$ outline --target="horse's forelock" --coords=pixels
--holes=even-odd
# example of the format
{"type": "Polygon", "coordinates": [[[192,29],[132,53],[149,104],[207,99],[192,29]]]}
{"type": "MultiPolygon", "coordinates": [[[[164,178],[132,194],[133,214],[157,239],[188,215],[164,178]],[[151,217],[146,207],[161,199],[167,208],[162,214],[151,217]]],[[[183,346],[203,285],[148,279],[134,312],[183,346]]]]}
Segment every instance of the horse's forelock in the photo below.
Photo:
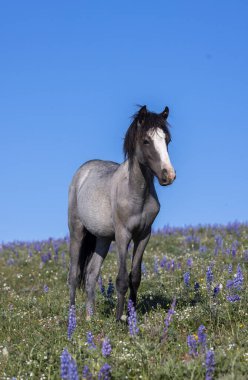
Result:
{"type": "Polygon", "coordinates": [[[135,153],[135,147],[138,140],[142,139],[146,132],[150,130],[156,131],[157,128],[161,128],[168,136],[170,141],[171,137],[169,125],[162,115],[147,111],[142,124],[140,127],[138,126],[139,118],[139,111],[133,116],[133,120],[126,133],[124,140],[123,150],[124,152],[124,156],[132,161],[135,153]]]}

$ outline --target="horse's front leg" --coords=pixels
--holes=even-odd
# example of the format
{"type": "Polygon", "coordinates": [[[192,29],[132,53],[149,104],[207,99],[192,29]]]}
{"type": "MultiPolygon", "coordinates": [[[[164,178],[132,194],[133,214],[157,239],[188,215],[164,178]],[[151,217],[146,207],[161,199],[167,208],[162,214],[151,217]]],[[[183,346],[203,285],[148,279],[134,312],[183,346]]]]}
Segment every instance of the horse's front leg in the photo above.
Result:
{"type": "Polygon", "coordinates": [[[131,236],[129,232],[123,227],[118,229],[118,231],[116,231],[115,238],[117,246],[118,252],[118,263],[119,267],[118,274],[116,279],[117,299],[117,304],[116,321],[120,321],[123,314],[124,307],[125,301],[125,296],[128,289],[129,283],[129,279],[126,264],[126,260],[127,256],[128,246],[131,240],[131,236]]]}
{"type": "Polygon", "coordinates": [[[141,279],[141,267],[143,254],[147,244],[150,238],[151,232],[150,230],[145,236],[134,239],[134,245],[132,262],[132,266],[131,271],[129,275],[130,297],[134,304],[134,306],[136,306],[137,296],[137,292],[140,285],[141,279]]]}

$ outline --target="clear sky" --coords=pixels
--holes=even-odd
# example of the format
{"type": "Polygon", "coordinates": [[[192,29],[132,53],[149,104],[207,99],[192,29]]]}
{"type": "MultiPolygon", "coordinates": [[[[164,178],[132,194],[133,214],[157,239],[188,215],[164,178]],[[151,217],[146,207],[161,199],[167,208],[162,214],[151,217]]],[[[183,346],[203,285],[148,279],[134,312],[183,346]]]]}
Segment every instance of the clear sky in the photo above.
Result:
{"type": "Polygon", "coordinates": [[[121,1],[1,1],[0,20],[0,240],[26,239],[30,240],[64,236],[67,232],[67,196],[69,183],[77,167],[86,160],[97,158],[121,162],[123,137],[138,104],[146,104],[150,110],[161,112],[165,105],[169,106],[173,140],[170,146],[170,156],[178,175],[173,186],[165,188],[156,185],[162,208],[154,226],[161,227],[166,224],[179,226],[202,223],[225,223],[236,220],[248,221],[248,43],[248,0],[170,1],[163,0],[121,1]]]}

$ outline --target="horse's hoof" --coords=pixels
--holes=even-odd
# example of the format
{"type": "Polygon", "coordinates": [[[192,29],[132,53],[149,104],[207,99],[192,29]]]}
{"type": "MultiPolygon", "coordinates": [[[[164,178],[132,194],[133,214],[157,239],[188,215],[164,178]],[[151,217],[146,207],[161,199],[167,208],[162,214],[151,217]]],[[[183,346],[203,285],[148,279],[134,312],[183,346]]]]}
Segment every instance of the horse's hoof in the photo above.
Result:
{"type": "Polygon", "coordinates": [[[116,320],[117,323],[127,323],[127,316],[126,315],[122,315],[121,318],[117,319],[116,320]]]}
{"type": "Polygon", "coordinates": [[[91,321],[91,315],[86,315],[86,320],[87,322],[91,321]]]}

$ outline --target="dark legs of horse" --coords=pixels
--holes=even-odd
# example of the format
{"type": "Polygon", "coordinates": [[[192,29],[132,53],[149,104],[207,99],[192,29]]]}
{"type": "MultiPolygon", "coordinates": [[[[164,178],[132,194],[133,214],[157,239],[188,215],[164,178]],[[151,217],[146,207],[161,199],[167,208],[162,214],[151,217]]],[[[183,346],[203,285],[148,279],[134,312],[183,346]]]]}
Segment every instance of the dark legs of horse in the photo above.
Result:
{"type": "Polygon", "coordinates": [[[82,225],[78,225],[77,229],[76,227],[74,231],[74,232],[70,234],[70,265],[68,283],[69,281],[70,295],[70,306],[75,305],[75,301],[76,289],[78,285],[79,276],[79,272],[80,270],[78,264],[79,260],[79,256],[82,242],[85,235],[85,231],[82,225]]]}
{"type": "Polygon", "coordinates": [[[101,266],[108,252],[110,244],[111,244],[111,240],[104,238],[97,238],[96,243],[96,247],[91,259],[87,267],[86,276],[85,286],[86,294],[86,319],[89,320],[94,310],[95,296],[95,289],[97,280],[100,272],[101,266]]]}
{"type": "Polygon", "coordinates": [[[125,301],[125,296],[129,286],[129,279],[126,265],[126,261],[128,248],[131,238],[127,231],[123,229],[117,232],[115,237],[118,250],[118,259],[119,269],[118,274],[116,279],[117,299],[117,304],[116,321],[120,321],[123,314],[124,307],[125,301]]]}
{"type": "Polygon", "coordinates": [[[149,231],[147,235],[142,238],[136,239],[134,239],[134,246],[131,271],[129,275],[130,297],[134,304],[134,306],[136,306],[137,296],[137,292],[140,285],[141,279],[141,266],[143,254],[150,237],[151,232],[149,231]]]}

